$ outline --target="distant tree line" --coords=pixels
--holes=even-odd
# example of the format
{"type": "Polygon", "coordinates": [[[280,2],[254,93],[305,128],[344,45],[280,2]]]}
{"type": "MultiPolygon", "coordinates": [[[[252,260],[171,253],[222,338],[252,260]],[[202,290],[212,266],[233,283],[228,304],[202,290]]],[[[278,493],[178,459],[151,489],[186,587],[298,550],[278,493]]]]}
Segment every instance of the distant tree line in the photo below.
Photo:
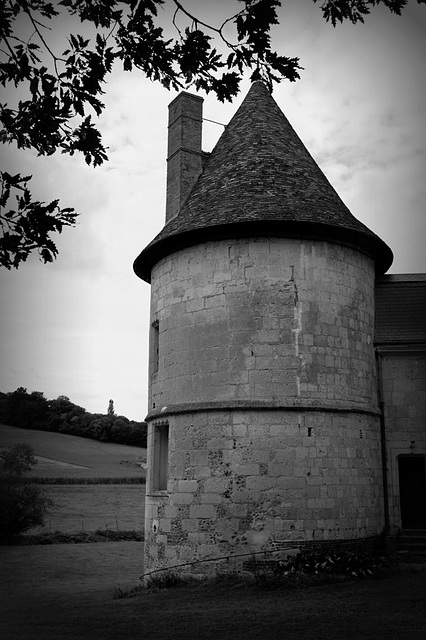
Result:
{"type": "Polygon", "coordinates": [[[23,428],[56,432],[108,442],[137,446],[146,447],[147,437],[147,426],[145,422],[137,422],[120,415],[115,414],[112,400],[109,401],[108,409],[106,414],[92,413],[87,412],[84,408],[72,403],[68,397],[63,395],[54,400],[47,400],[42,392],[34,391],[28,394],[27,389],[20,387],[15,391],[7,393],[0,392],[0,423],[23,428]]]}

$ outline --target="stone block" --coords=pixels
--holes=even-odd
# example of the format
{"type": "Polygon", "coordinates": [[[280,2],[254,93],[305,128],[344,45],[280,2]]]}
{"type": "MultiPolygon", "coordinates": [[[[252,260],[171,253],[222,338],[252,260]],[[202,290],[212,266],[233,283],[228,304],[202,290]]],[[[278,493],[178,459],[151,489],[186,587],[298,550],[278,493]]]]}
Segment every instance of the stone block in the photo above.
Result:
{"type": "Polygon", "coordinates": [[[159,522],[159,529],[161,533],[167,533],[171,531],[171,519],[169,518],[161,518],[159,522]]]}
{"type": "MultiPolygon", "coordinates": [[[[209,453],[207,449],[197,449],[195,450],[191,450],[189,454],[190,461],[191,465],[197,466],[206,465],[208,461],[208,453],[209,453]]],[[[185,460],[186,453],[187,452],[183,452],[183,457],[185,460]]],[[[204,433],[204,430],[201,432],[204,433]]]]}
{"type": "Polygon", "coordinates": [[[171,496],[172,501],[176,505],[188,505],[192,503],[195,496],[191,493],[176,493],[171,496]]]}
{"type": "Polygon", "coordinates": [[[203,504],[221,504],[223,501],[223,497],[221,494],[213,493],[202,493],[200,497],[202,505],[203,504]]]}
{"type": "Polygon", "coordinates": [[[204,490],[207,493],[223,493],[228,487],[229,482],[227,478],[219,477],[213,477],[205,479],[204,490]]]}
{"type": "Polygon", "coordinates": [[[187,300],[185,303],[185,307],[186,313],[193,313],[204,309],[204,300],[202,299],[190,299],[192,300],[187,300]]]}
{"type": "Polygon", "coordinates": [[[198,487],[198,482],[195,480],[180,480],[178,483],[178,492],[181,493],[193,493],[197,491],[198,487]]]}
{"type": "Polygon", "coordinates": [[[211,475],[211,470],[209,467],[205,466],[194,466],[193,470],[194,476],[194,478],[198,479],[209,478],[211,475]]]}
{"type": "Polygon", "coordinates": [[[233,435],[236,437],[245,437],[247,434],[247,426],[243,424],[234,424],[233,427],[233,435]]]}
{"type": "Polygon", "coordinates": [[[207,310],[211,309],[215,307],[225,307],[226,303],[225,297],[221,292],[219,295],[215,295],[209,296],[204,298],[204,308],[207,310]]]}
{"type": "Polygon", "coordinates": [[[248,464],[246,465],[236,465],[236,472],[238,475],[245,476],[259,476],[260,472],[259,468],[259,464],[248,464]]]}
{"type": "Polygon", "coordinates": [[[296,447],[296,457],[299,458],[305,458],[307,457],[309,453],[309,449],[306,447],[296,447]]]}
{"type": "Polygon", "coordinates": [[[282,476],[287,476],[292,474],[293,466],[286,463],[269,463],[269,475],[273,477],[282,476]]]}
{"type": "Polygon", "coordinates": [[[240,504],[231,503],[229,506],[229,512],[231,516],[236,517],[243,517],[247,516],[248,508],[247,504],[240,503],[240,504]]]}
{"type": "Polygon", "coordinates": [[[205,519],[212,518],[216,518],[217,514],[216,510],[214,506],[210,504],[205,504],[201,505],[191,505],[190,510],[190,518],[207,518],[205,519]]]}
{"type": "Polygon", "coordinates": [[[179,508],[171,505],[166,505],[164,508],[164,516],[171,519],[177,517],[179,513],[179,508]]]}
{"type": "MultiPolygon", "coordinates": [[[[246,488],[248,492],[257,491],[262,492],[271,489],[275,488],[277,485],[277,479],[272,477],[266,476],[248,476],[246,483],[246,488]]],[[[249,497],[252,494],[248,494],[249,497]]]]}
{"type": "Polygon", "coordinates": [[[185,518],[186,519],[182,519],[182,529],[185,531],[190,532],[194,532],[198,531],[198,521],[197,519],[185,518]]]}

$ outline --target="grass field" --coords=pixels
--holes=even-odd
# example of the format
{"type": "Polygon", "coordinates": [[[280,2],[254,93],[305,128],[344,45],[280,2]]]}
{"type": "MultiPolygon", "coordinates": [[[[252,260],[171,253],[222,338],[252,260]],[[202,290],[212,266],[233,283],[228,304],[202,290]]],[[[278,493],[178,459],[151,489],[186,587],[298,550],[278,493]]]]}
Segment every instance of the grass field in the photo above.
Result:
{"type": "MultiPolygon", "coordinates": [[[[89,544],[48,545],[0,547],[2,578],[0,582],[0,637],[4,640],[44,640],[48,638],[59,640],[108,640],[141,638],[182,640],[188,638],[211,640],[258,640],[266,638],[273,640],[424,640],[426,625],[426,571],[424,566],[395,568],[389,575],[373,579],[291,590],[278,590],[221,582],[213,585],[170,589],[142,593],[131,599],[113,600],[115,587],[123,589],[136,586],[143,571],[143,542],[104,542],[89,544]]],[[[85,529],[105,528],[136,529],[143,520],[145,485],[46,485],[42,488],[52,492],[61,520],[58,527],[55,523],[55,510],[51,515],[51,527],[66,531],[85,529]]],[[[108,445],[70,436],[1,427],[1,446],[8,446],[14,442],[29,442],[40,456],[66,463],[61,469],[86,478],[88,467],[98,476],[113,477],[114,469],[122,470],[124,460],[128,460],[126,474],[141,473],[137,466],[145,452],[117,445],[108,445]]]]}
{"type": "MultiPolygon", "coordinates": [[[[140,466],[146,459],[146,449],[110,443],[104,443],[68,435],[0,425],[0,448],[8,447],[16,443],[27,443],[34,448],[38,462],[29,476],[65,479],[94,478],[145,478],[145,469],[140,466]]],[[[54,501],[54,507],[46,518],[44,530],[54,532],[73,533],[81,530],[90,531],[107,528],[124,531],[143,531],[145,496],[145,484],[100,484],[52,484],[42,486],[43,491],[54,501]]],[[[29,533],[39,533],[43,528],[33,528],[29,533]]]]}
{"type": "Polygon", "coordinates": [[[135,542],[0,548],[0,563],[5,577],[0,584],[0,637],[4,640],[118,640],[148,639],[153,640],[239,640],[391,640],[424,640],[426,624],[426,570],[397,569],[387,577],[300,589],[280,590],[238,585],[224,581],[215,585],[168,589],[143,593],[131,599],[113,600],[114,587],[136,585],[143,570],[143,543],[135,542]]]}
{"type": "Polygon", "coordinates": [[[81,530],[88,531],[94,531],[105,528],[124,531],[143,531],[144,523],[145,485],[109,484],[97,484],[93,485],[43,485],[43,490],[53,501],[55,505],[46,519],[45,528],[34,528],[28,533],[36,533],[46,530],[51,532],[58,531],[65,533],[74,533],[81,530]]]}
{"type": "Polygon", "coordinates": [[[146,460],[146,449],[111,443],[106,443],[79,437],[64,434],[0,425],[0,448],[8,447],[16,443],[27,443],[34,448],[38,461],[30,475],[48,477],[73,477],[77,478],[104,477],[128,477],[132,476],[145,477],[145,469],[141,466],[146,460]]]}

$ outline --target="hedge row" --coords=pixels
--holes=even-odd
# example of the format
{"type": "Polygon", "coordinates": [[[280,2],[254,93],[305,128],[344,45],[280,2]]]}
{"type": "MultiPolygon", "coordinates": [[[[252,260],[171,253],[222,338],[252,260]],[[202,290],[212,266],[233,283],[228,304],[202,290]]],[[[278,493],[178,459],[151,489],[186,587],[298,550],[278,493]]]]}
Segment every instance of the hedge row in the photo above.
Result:
{"type": "Polygon", "coordinates": [[[107,484],[116,485],[125,484],[129,485],[142,484],[146,484],[146,479],[143,477],[106,477],[102,478],[96,477],[91,478],[55,477],[28,477],[28,476],[21,479],[26,483],[34,484],[57,485],[103,485],[107,484]]]}
{"type": "Polygon", "coordinates": [[[98,530],[94,532],[87,532],[83,531],[72,534],[59,532],[47,533],[42,533],[34,535],[23,535],[13,541],[14,545],[38,545],[61,544],[72,544],[102,542],[132,541],[143,542],[144,536],[144,532],[128,531],[115,531],[110,528],[105,530],[98,530]]]}

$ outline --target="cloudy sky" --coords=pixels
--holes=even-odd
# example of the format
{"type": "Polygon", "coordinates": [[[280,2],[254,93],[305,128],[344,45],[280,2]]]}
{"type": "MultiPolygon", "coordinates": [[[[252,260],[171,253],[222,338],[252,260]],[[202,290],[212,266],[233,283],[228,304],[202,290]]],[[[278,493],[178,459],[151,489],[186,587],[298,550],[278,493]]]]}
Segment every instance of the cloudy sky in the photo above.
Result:
{"type": "MultiPolygon", "coordinates": [[[[147,414],[147,356],[150,286],[133,275],[132,261],[164,225],[167,124],[167,105],[177,95],[147,81],[141,74],[116,71],[108,82],[105,98],[107,108],[99,123],[111,161],[97,169],[88,168],[81,157],[36,158],[35,154],[7,149],[8,170],[33,175],[33,193],[45,202],[60,197],[62,206],[74,206],[81,214],[76,229],[66,229],[58,239],[59,257],[53,265],[43,265],[34,256],[16,272],[0,271],[1,308],[0,391],[11,391],[20,386],[43,392],[48,399],[64,394],[91,412],[106,412],[110,397],[118,413],[139,421],[147,414]]],[[[389,273],[426,272],[426,209],[426,95],[425,86],[426,8],[411,1],[401,18],[380,7],[363,24],[333,27],[322,20],[320,7],[309,0],[287,0],[280,12],[281,25],[273,30],[273,44],[282,55],[299,56],[304,70],[298,83],[282,83],[273,92],[276,101],[352,213],[390,245],[395,257],[389,273]]],[[[220,104],[212,95],[204,96],[204,118],[227,123],[251,85],[246,77],[240,94],[233,104],[220,104]]],[[[231,2],[202,0],[195,3],[198,13],[219,24],[221,16],[230,15],[231,2]]],[[[203,148],[210,151],[224,128],[205,121],[203,148]]]]}

